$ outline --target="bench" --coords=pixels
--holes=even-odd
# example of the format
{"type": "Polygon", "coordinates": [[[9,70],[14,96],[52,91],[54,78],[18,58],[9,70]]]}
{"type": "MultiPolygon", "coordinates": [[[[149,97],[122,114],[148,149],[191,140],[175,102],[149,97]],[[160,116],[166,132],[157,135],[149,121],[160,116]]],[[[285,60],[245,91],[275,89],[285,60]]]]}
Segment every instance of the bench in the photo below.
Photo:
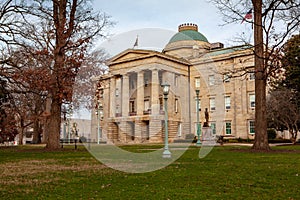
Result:
{"type": "Polygon", "coordinates": [[[223,145],[224,142],[224,138],[235,139],[236,139],[234,136],[230,135],[219,135],[215,136],[217,137],[217,143],[220,143],[220,145],[223,145]]]}
{"type": "Polygon", "coordinates": [[[67,145],[74,144],[75,151],[77,148],[77,143],[79,143],[79,139],[60,139],[61,147],[62,149],[64,145],[65,144],[69,144],[67,145]]]}

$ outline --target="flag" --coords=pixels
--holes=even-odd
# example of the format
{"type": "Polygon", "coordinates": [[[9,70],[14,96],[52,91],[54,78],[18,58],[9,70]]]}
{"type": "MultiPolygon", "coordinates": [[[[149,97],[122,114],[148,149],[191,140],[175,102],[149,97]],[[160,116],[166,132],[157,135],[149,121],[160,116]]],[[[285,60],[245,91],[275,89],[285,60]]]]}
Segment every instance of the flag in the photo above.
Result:
{"type": "Polygon", "coordinates": [[[242,24],[245,20],[250,19],[252,19],[252,9],[250,9],[246,14],[243,19],[241,23],[242,24]]]}
{"type": "Polygon", "coordinates": [[[133,48],[138,46],[138,35],[134,44],[133,48]]]}

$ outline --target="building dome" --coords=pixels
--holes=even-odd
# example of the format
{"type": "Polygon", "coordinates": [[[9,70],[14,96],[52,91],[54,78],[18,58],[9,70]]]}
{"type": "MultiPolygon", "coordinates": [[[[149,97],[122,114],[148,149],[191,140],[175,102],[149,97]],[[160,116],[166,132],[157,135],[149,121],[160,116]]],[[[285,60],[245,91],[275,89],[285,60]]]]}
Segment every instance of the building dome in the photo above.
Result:
{"type": "Polygon", "coordinates": [[[192,40],[199,41],[208,42],[207,38],[202,34],[199,32],[198,31],[198,27],[196,24],[188,23],[187,24],[183,24],[178,27],[178,31],[180,31],[174,35],[170,40],[168,44],[175,42],[181,41],[185,41],[192,40]]]}
{"type": "Polygon", "coordinates": [[[208,41],[206,37],[202,34],[198,32],[198,27],[196,24],[190,23],[187,23],[179,25],[178,29],[178,33],[177,33],[170,39],[168,43],[165,47],[163,51],[166,54],[178,57],[187,59],[192,57],[196,57],[203,53],[209,51],[211,45],[208,41]]]}

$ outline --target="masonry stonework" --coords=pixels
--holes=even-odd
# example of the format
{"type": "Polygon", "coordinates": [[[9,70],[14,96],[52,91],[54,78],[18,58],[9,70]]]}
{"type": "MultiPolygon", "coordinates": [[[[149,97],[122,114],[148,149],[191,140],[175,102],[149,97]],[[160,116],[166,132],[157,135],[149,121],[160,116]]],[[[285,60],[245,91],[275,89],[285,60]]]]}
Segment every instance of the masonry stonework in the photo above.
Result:
{"type": "MultiPolygon", "coordinates": [[[[98,77],[94,85],[99,85],[97,92],[102,91],[97,101],[102,102],[103,108],[103,117],[100,123],[102,131],[101,140],[105,140],[109,143],[162,143],[164,139],[164,99],[161,84],[166,83],[170,84],[170,92],[168,96],[168,119],[169,141],[183,140],[192,135],[196,135],[196,114],[200,111],[200,121],[202,125],[205,120],[204,113],[206,107],[209,112],[209,125],[213,128],[216,135],[226,135],[238,138],[253,138],[255,134],[250,132],[250,124],[253,125],[255,108],[253,103],[254,87],[254,79],[253,75],[254,57],[251,46],[237,46],[226,48],[220,43],[209,43],[205,36],[198,32],[198,26],[194,24],[181,24],[179,28],[179,32],[175,34],[162,52],[138,49],[129,49],[111,58],[107,64],[109,68],[109,73],[98,77]],[[195,90],[200,85],[199,111],[196,111],[196,95],[195,90]],[[233,77],[232,72],[240,71],[237,77],[233,77]]],[[[96,126],[98,118],[92,113],[92,125],[96,126]]],[[[96,127],[92,127],[92,134],[96,134],[96,127]]]]}

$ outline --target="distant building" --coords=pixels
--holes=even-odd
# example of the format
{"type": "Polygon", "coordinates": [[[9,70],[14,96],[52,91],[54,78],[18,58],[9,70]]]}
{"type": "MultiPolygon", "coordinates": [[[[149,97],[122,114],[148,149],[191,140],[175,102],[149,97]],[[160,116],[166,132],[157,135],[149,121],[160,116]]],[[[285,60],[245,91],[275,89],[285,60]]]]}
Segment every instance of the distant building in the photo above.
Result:
{"type": "Polygon", "coordinates": [[[68,119],[65,121],[62,120],[61,127],[61,133],[60,138],[63,139],[75,139],[78,137],[84,137],[87,139],[91,138],[91,120],[87,119],[76,119],[70,118],[72,119],[68,119]]]}
{"type": "Polygon", "coordinates": [[[181,24],[176,34],[170,40],[162,52],[138,49],[129,49],[111,58],[107,64],[109,68],[109,73],[99,77],[97,81],[97,105],[103,106],[103,112],[99,113],[99,106],[92,114],[92,140],[99,140],[115,143],[151,143],[162,142],[164,137],[164,120],[163,97],[161,83],[170,83],[170,92],[168,96],[169,134],[169,140],[185,139],[188,134],[196,135],[196,118],[197,110],[195,89],[200,87],[199,103],[200,121],[203,126],[205,119],[204,112],[206,107],[209,112],[209,123],[215,135],[226,135],[238,138],[254,138],[254,114],[255,110],[254,75],[254,56],[251,46],[237,46],[225,48],[222,43],[209,43],[206,37],[198,31],[198,26],[194,24],[181,24]],[[240,71],[238,77],[233,78],[232,76],[235,71],[240,71]]]}

